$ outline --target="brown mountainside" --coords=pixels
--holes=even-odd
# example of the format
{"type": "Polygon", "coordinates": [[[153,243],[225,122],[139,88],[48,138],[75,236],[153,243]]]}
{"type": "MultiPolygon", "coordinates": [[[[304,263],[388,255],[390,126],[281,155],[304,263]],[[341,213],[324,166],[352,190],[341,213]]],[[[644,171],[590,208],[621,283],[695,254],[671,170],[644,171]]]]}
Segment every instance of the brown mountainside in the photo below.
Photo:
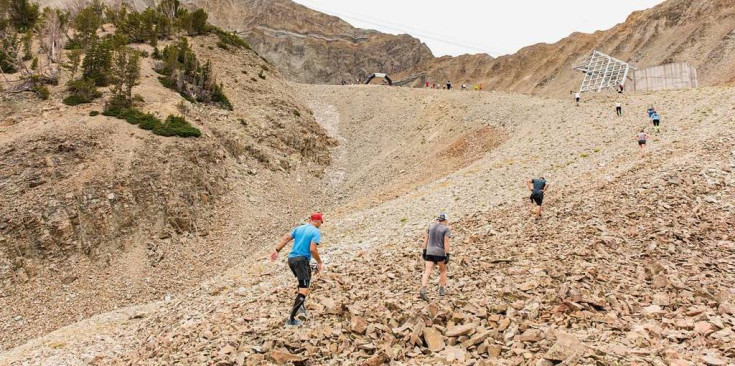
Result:
{"type": "MultiPolygon", "coordinates": [[[[103,88],[103,98],[71,108],[61,102],[70,72],[62,71],[60,85],[52,86],[49,100],[41,101],[28,94],[0,94],[0,330],[0,351],[81,319],[117,308],[160,299],[195,284],[233,265],[238,258],[247,257],[272,229],[298,221],[320,195],[313,187],[330,161],[328,148],[335,144],[317,124],[309,109],[293,96],[283,78],[251,50],[220,50],[215,36],[202,36],[189,39],[199,59],[211,61],[234,107],[233,111],[185,101],[179,94],[162,86],[153,68],[155,60],[146,57],[141,65],[141,80],[133,90],[145,100],[140,109],[164,119],[168,113],[183,116],[203,132],[197,139],[164,138],[115,118],[89,114],[101,110],[109,92],[103,88]]],[[[149,45],[137,45],[142,51],[153,52],[149,45]]]]}
{"type": "Polygon", "coordinates": [[[553,44],[539,44],[527,47],[512,55],[503,56],[493,59],[485,54],[438,58],[427,61],[398,75],[402,77],[424,73],[425,78],[418,78],[413,85],[418,86],[426,79],[439,82],[450,80],[456,84],[481,82],[488,89],[556,96],[564,96],[569,90],[576,89],[581,78],[571,69],[594,49],[601,50],[640,68],[673,62],[687,62],[697,67],[700,85],[715,85],[732,82],[735,78],[735,2],[728,0],[670,0],[656,7],[631,14],[626,21],[608,30],[590,34],[576,33],[553,44]]]}
{"type": "Polygon", "coordinates": [[[212,23],[228,30],[235,31],[247,40],[257,51],[275,64],[283,75],[293,81],[305,83],[339,83],[343,80],[352,82],[358,77],[362,78],[374,72],[394,73],[412,68],[419,63],[433,59],[430,49],[419,40],[407,35],[394,36],[374,31],[354,28],[343,20],[310,9],[288,0],[195,0],[182,2],[207,10],[212,23]]]}

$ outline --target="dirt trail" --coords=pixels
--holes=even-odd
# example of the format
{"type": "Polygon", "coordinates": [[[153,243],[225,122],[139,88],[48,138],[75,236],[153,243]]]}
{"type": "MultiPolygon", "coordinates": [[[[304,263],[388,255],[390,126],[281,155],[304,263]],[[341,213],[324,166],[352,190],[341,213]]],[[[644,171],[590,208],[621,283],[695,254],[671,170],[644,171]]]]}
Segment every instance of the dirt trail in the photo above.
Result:
{"type": "MultiPolygon", "coordinates": [[[[249,261],[181,296],[133,316],[113,315],[73,325],[7,353],[4,364],[55,362],[80,365],[86,352],[100,364],[266,364],[287,359],[308,360],[313,364],[407,364],[548,365],[566,360],[566,364],[725,364],[733,348],[735,259],[733,223],[734,204],[733,89],[717,88],[659,93],[591,96],[577,108],[569,101],[499,93],[452,92],[364,86],[347,87],[295,86],[320,123],[336,138],[344,140],[343,149],[334,151],[335,165],[326,171],[324,185],[335,192],[335,208],[327,210],[322,251],[327,270],[314,281],[314,291],[307,303],[311,317],[302,329],[282,328],[295,282],[284,262],[249,261]],[[431,303],[418,302],[416,294],[421,268],[419,243],[424,228],[440,210],[449,213],[456,234],[448,297],[440,299],[433,292],[431,303]],[[545,219],[532,220],[524,180],[542,174],[554,185],[545,202],[545,219]],[[645,109],[654,104],[663,117],[662,134],[652,136],[649,155],[642,160],[637,156],[636,130],[647,125],[645,109]],[[614,117],[614,103],[622,100],[625,116],[614,117]],[[468,152],[447,158],[445,153],[458,150],[468,152]],[[65,344],[53,343],[62,336],[65,344]]],[[[263,258],[270,247],[266,246],[252,258],[263,258]]]]}

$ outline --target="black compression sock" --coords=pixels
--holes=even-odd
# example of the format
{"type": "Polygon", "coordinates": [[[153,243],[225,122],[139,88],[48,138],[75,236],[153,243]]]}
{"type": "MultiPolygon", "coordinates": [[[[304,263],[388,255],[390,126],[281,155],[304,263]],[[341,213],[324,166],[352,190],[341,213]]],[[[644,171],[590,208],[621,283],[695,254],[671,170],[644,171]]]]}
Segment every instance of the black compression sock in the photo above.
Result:
{"type": "Polygon", "coordinates": [[[294,320],[297,313],[300,307],[304,304],[306,297],[306,296],[302,294],[298,294],[295,301],[294,306],[292,309],[289,320],[294,320]]]}

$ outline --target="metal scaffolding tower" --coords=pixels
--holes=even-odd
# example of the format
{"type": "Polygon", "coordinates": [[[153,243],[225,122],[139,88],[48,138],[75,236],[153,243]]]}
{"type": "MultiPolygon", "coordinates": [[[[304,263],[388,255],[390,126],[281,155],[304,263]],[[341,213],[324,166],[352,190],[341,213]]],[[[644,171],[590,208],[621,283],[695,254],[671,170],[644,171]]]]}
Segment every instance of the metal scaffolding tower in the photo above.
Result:
{"type": "Polygon", "coordinates": [[[583,65],[578,66],[573,69],[584,72],[585,76],[580,88],[580,93],[587,92],[599,92],[605,89],[612,89],[614,90],[620,86],[624,86],[630,70],[634,68],[625,62],[621,61],[599,51],[593,51],[589,58],[587,58],[583,65]]]}

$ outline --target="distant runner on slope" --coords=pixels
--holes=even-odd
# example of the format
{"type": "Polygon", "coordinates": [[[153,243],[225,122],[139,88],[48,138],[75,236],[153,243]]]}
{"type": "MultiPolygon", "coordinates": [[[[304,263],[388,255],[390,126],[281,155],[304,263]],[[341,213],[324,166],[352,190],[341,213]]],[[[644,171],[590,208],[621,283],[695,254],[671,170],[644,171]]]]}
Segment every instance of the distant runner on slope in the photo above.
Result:
{"type": "Polygon", "coordinates": [[[616,102],[615,108],[616,106],[616,112],[618,117],[622,116],[622,104],[620,102],[616,102]]]}
{"type": "Polygon", "coordinates": [[[299,311],[305,313],[305,307],[304,303],[308,294],[312,275],[311,270],[310,262],[312,255],[317,261],[316,273],[320,272],[322,268],[322,262],[317,248],[321,241],[321,234],[319,228],[323,222],[323,218],[321,213],[313,213],[310,217],[309,223],[300,226],[296,228],[289,234],[285,234],[270,256],[271,261],[275,261],[278,257],[279,252],[293,239],[294,243],[288,259],[289,266],[298,281],[298,292],[292,309],[286,324],[296,326],[302,323],[294,318],[299,311]]]}
{"type": "Polygon", "coordinates": [[[541,218],[541,208],[543,201],[545,192],[548,191],[550,184],[548,184],[544,177],[537,178],[539,179],[533,178],[528,180],[527,185],[529,189],[532,193],[530,197],[531,202],[536,204],[535,215],[536,213],[537,218],[541,218]]]}
{"type": "Polygon", "coordinates": [[[437,222],[431,225],[427,230],[423,247],[422,257],[425,262],[425,270],[422,277],[422,285],[419,296],[425,301],[429,301],[426,293],[429,278],[435,265],[439,264],[440,274],[440,279],[439,296],[446,296],[447,268],[450,255],[450,244],[449,240],[452,236],[450,228],[448,226],[446,214],[442,213],[437,217],[437,222]]]}
{"type": "Polygon", "coordinates": [[[578,92],[577,91],[574,95],[575,101],[577,106],[579,106],[579,103],[581,98],[581,94],[578,92]]]}
{"type": "Polygon", "coordinates": [[[641,129],[639,133],[636,136],[640,150],[640,155],[642,158],[645,154],[646,146],[648,137],[644,130],[645,129],[641,129]]]}
{"type": "Polygon", "coordinates": [[[655,111],[652,112],[651,119],[654,127],[654,131],[657,133],[660,132],[660,118],[659,114],[655,111]]]}

